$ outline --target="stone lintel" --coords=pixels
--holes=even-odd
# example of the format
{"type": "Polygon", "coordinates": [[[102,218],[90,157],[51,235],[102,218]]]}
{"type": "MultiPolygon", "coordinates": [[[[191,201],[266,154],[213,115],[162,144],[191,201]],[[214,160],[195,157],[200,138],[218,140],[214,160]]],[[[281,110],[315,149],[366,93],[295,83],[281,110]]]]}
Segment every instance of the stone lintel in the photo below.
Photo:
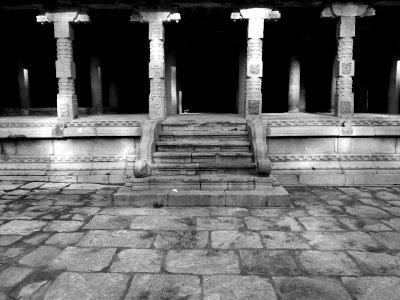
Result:
{"type": "Polygon", "coordinates": [[[139,10],[135,10],[131,16],[130,20],[133,22],[168,22],[173,21],[177,22],[181,19],[180,15],[175,7],[169,6],[148,6],[144,7],[139,7],[139,10]]]}
{"type": "Polygon", "coordinates": [[[337,38],[354,37],[356,33],[356,21],[355,23],[356,17],[351,17],[343,16],[341,17],[340,17],[337,24],[337,28],[336,32],[337,38]]]}
{"type": "Polygon", "coordinates": [[[62,22],[63,23],[86,23],[90,22],[90,18],[88,14],[86,12],[78,10],[67,10],[65,11],[60,11],[46,12],[41,14],[36,17],[37,22],[42,23],[62,22]]]}
{"type": "Polygon", "coordinates": [[[245,8],[247,9],[242,9],[241,8],[239,12],[233,12],[231,15],[231,19],[235,20],[238,19],[264,19],[262,20],[269,19],[279,19],[281,15],[279,11],[276,11],[269,8],[245,8]]]}
{"type": "Polygon", "coordinates": [[[340,17],[366,17],[375,15],[375,10],[367,4],[349,2],[347,3],[333,3],[325,8],[321,13],[321,17],[331,18],[340,17]]]}

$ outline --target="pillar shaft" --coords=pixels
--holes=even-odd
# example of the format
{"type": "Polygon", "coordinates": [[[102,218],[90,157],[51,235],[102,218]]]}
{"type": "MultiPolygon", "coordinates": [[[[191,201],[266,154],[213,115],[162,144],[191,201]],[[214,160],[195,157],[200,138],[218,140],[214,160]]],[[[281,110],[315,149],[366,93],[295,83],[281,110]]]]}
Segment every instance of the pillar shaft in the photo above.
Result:
{"type": "Polygon", "coordinates": [[[388,98],[387,113],[392,114],[397,114],[399,113],[399,109],[400,103],[399,104],[400,88],[400,65],[396,56],[394,56],[392,60],[392,64],[391,69],[389,85],[388,98]]]}
{"type": "Polygon", "coordinates": [[[162,119],[166,117],[166,101],[165,78],[165,62],[164,39],[164,26],[162,20],[155,21],[149,21],[150,56],[149,69],[150,86],[149,107],[149,115],[150,119],[162,119]]]}
{"type": "Polygon", "coordinates": [[[293,56],[290,63],[289,78],[289,87],[288,102],[289,112],[299,112],[300,108],[300,63],[297,57],[293,56]]]}
{"type": "Polygon", "coordinates": [[[99,58],[96,54],[91,57],[90,67],[91,85],[92,107],[92,111],[95,113],[101,113],[102,111],[103,106],[102,83],[102,78],[100,62],[99,58]]]}
{"type": "Polygon", "coordinates": [[[28,70],[24,65],[21,59],[18,63],[18,77],[19,95],[20,105],[22,114],[25,115],[29,114],[29,109],[31,105],[30,95],[29,82],[29,74],[28,70]]]}

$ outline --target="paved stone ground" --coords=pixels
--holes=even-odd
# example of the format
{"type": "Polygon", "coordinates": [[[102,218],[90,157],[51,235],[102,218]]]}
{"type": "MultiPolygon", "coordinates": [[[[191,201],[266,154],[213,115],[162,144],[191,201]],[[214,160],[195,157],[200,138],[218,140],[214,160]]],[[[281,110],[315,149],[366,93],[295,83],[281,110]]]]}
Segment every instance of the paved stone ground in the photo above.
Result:
{"type": "Polygon", "coordinates": [[[0,187],[0,299],[237,299],[400,299],[400,187],[355,187],[341,188],[305,187],[288,188],[293,202],[293,208],[256,208],[252,209],[216,207],[190,208],[120,208],[112,206],[112,195],[118,187],[82,184],[2,182],[0,187]]]}

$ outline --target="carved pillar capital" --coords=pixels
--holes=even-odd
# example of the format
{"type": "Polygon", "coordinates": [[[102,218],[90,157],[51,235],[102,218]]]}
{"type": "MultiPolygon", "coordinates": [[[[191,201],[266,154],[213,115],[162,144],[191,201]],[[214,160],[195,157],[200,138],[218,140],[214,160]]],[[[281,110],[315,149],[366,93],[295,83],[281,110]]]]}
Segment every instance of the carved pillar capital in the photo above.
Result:
{"type": "Polygon", "coordinates": [[[375,10],[366,4],[347,2],[349,3],[333,3],[327,6],[321,13],[321,17],[334,18],[338,19],[337,23],[336,36],[338,42],[336,76],[336,89],[334,109],[334,115],[338,117],[353,117],[354,111],[353,75],[354,76],[355,63],[353,59],[353,38],[356,33],[356,17],[365,17],[375,15],[375,10]]]}
{"type": "Polygon", "coordinates": [[[75,84],[76,72],[75,64],[73,60],[73,47],[72,42],[74,37],[72,23],[85,23],[90,21],[89,16],[84,12],[72,10],[66,10],[64,11],[56,11],[46,12],[38,16],[37,17],[37,22],[44,23],[54,23],[54,35],[56,39],[57,49],[56,72],[56,76],[58,80],[57,111],[59,118],[70,119],[78,118],[78,108],[77,97],[75,93],[75,84]]]}

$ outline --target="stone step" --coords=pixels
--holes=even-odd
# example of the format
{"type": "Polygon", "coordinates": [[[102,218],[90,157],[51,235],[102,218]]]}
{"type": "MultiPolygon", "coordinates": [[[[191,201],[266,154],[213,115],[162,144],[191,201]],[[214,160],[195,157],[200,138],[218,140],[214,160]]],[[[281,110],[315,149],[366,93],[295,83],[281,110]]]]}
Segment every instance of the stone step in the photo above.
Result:
{"type": "Polygon", "coordinates": [[[160,135],[160,140],[163,141],[215,141],[213,140],[220,141],[248,141],[248,131],[193,131],[183,130],[181,131],[163,131],[160,135]]]}
{"type": "Polygon", "coordinates": [[[114,206],[120,206],[140,207],[169,206],[181,207],[188,206],[225,206],[248,207],[263,207],[267,206],[274,207],[290,207],[290,198],[287,192],[283,187],[279,185],[267,190],[247,190],[233,191],[229,190],[221,191],[204,190],[184,191],[161,191],[156,190],[134,191],[128,187],[122,187],[114,196],[114,206]]]}
{"type": "Polygon", "coordinates": [[[248,163],[252,162],[253,158],[253,154],[250,152],[155,152],[153,155],[154,161],[158,163],[236,163],[234,164],[248,163]]]}
{"type": "Polygon", "coordinates": [[[243,176],[243,175],[230,175],[225,174],[217,175],[204,175],[182,176],[162,176],[158,175],[144,178],[132,178],[127,185],[132,187],[132,190],[171,190],[175,189],[179,191],[186,190],[184,191],[191,190],[265,190],[270,189],[280,184],[272,177],[260,177],[252,175],[243,176]]]}
{"type": "Polygon", "coordinates": [[[246,152],[250,150],[250,143],[247,141],[192,141],[162,141],[156,142],[156,147],[157,151],[162,152],[246,152]]]}
{"type": "Polygon", "coordinates": [[[243,163],[239,164],[227,163],[154,163],[152,166],[152,175],[187,175],[210,174],[255,174],[255,163],[251,162],[252,163],[243,163]]]}
{"type": "Polygon", "coordinates": [[[246,119],[238,118],[234,120],[224,120],[220,121],[216,120],[193,120],[195,119],[187,120],[174,120],[172,121],[166,120],[162,122],[162,130],[165,131],[247,131],[247,126],[246,119]]]}

